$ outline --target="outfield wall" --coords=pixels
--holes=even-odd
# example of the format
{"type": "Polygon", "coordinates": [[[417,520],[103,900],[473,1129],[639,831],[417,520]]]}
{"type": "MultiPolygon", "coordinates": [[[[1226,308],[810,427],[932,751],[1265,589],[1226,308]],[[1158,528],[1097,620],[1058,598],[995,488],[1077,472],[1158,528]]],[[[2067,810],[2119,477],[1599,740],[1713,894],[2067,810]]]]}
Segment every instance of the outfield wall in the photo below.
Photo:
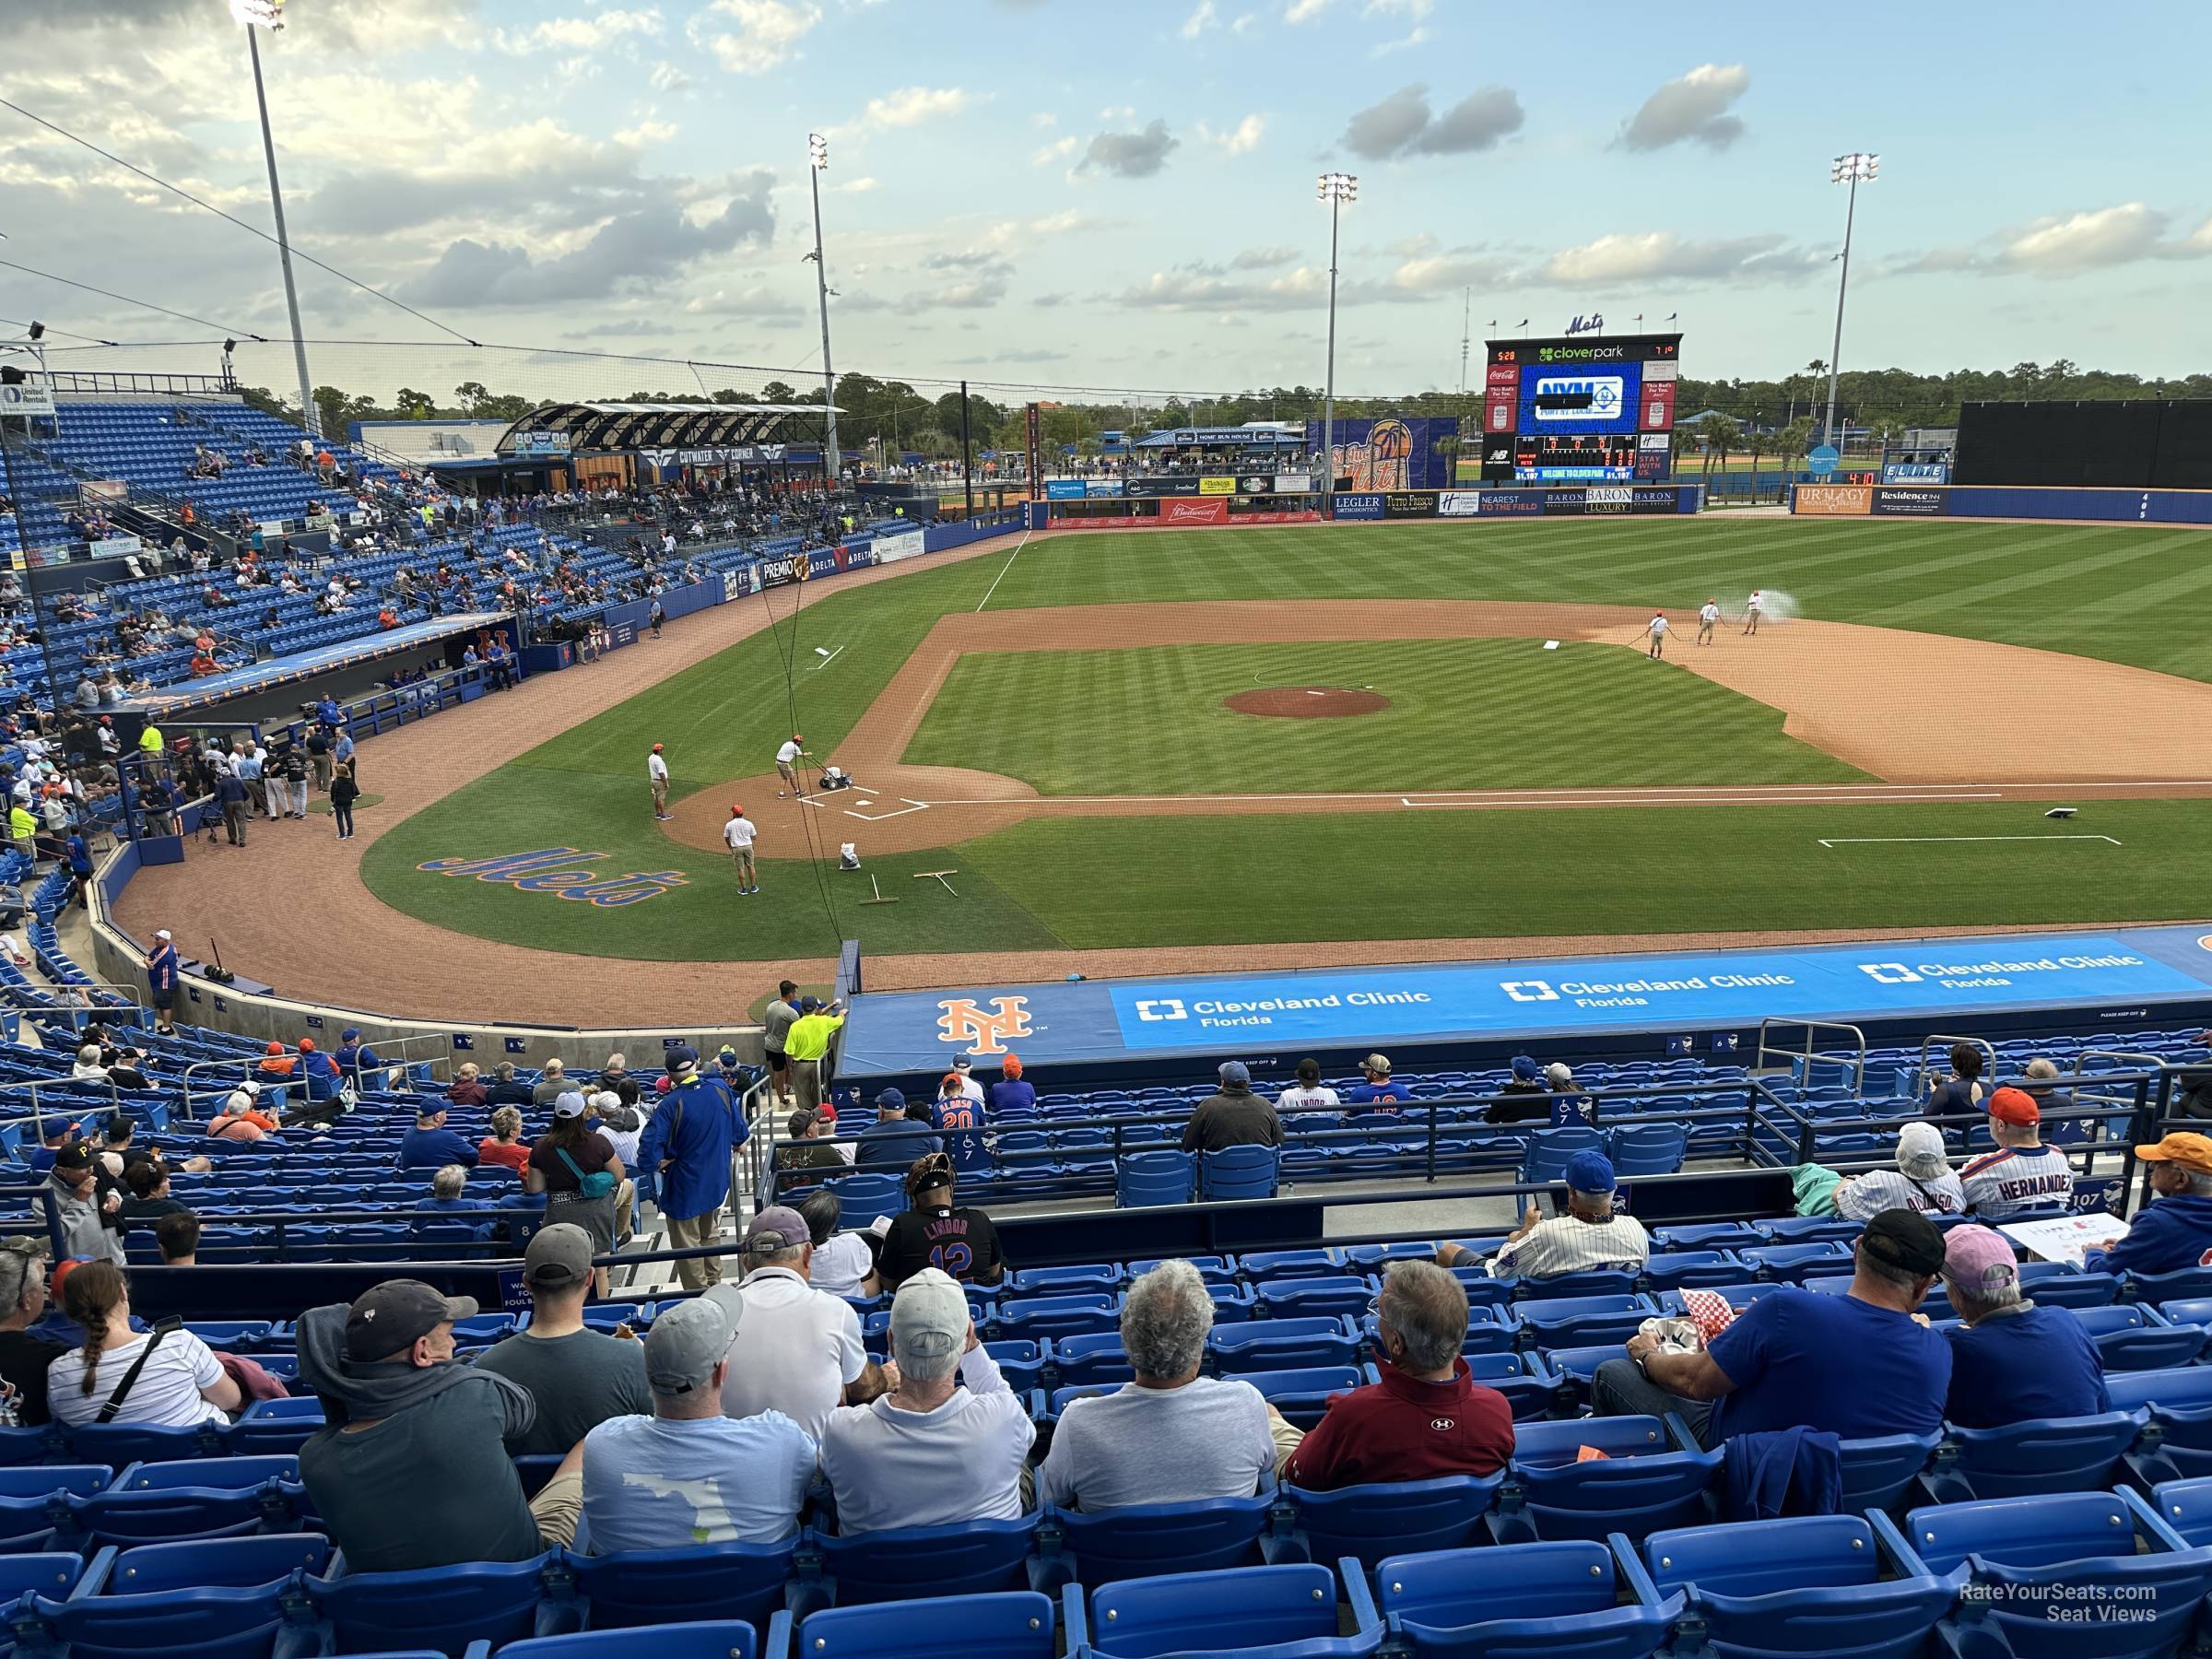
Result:
{"type": "Polygon", "coordinates": [[[1755,1046],[1762,1020],[1851,1024],[1872,1041],[1917,1041],[1931,1032],[2072,1030],[2090,1022],[2114,1030],[2194,1024],[2212,1013],[2212,932],[2177,927],[1875,941],[1830,947],[1324,969],[1163,980],[1059,982],[856,996],[841,1040],[839,1081],[930,1087],[954,1055],[1018,1053],[1030,1074],[1055,1084],[1204,1077],[1225,1058],[1285,1074],[1306,1054],[1342,1069],[1378,1048],[1410,1070],[1451,1063],[1494,1064],[1518,1052],[1652,1058],[1672,1053],[1742,1053],[1755,1046]]]}
{"type": "Polygon", "coordinates": [[[1936,485],[1799,484],[1792,491],[1791,511],[1794,515],[1812,517],[1893,517],[2045,520],[2058,522],[2107,522],[2212,525],[2212,490],[2196,490],[1936,485]]]}
{"type": "MultiPolygon", "coordinates": [[[[1701,488],[1696,484],[1626,484],[1337,492],[1333,499],[1335,519],[1345,522],[1548,517],[1663,516],[1698,512],[1701,505],[1701,488]]],[[[1053,529],[1118,530],[1307,523],[1322,520],[1321,495],[1228,494],[1153,496],[1117,492],[1068,494],[1036,504],[1053,529]]]]}

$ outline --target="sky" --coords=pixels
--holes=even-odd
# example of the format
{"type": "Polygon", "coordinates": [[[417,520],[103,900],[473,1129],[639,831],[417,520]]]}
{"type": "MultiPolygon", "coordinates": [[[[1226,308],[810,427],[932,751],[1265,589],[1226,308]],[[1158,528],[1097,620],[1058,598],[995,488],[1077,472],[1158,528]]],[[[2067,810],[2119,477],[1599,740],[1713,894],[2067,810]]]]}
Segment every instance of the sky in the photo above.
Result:
{"type": "MultiPolygon", "coordinates": [[[[1617,333],[1678,314],[1688,375],[1775,377],[1830,357],[1846,194],[1828,178],[1838,152],[1879,152],[1880,178],[1858,192],[1842,365],[1934,371],[2058,359],[2150,375],[2202,370],[2212,352],[2212,182],[2201,166],[2209,118],[2190,65],[2212,51],[2212,9],[2192,5],[1946,6],[1799,7],[1512,6],[1475,0],[289,0],[283,31],[261,39],[290,235],[297,248],[416,309],[419,318],[302,265],[303,330],[312,341],[423,343],[315,347],[313,379],[382,395],[406,382],[441,394],[455,375],[547,395],[819,374],[807,134],[829,138],[821,196],[837,365],[888,378],[1198,393],[1323,382],[1331,224],[1315,175],[1341,169],[1359,180],[1340,223],[1336,385],[1350,394],[1457,388],[1469,311],[1477,375],[1486,334],[1555,334],[1594,312],[1617,333]],[[670,367],[596,364],[590,351],[670,360],[670,367]],[[757,366],[761,373],[693,373],[680,360],[757,366]],[[466,352],[456,336],[529,351],[466,352]]],[[[147,347],[96,364],[212,370],[223,335],[288,335],[275,247],[4,108],[0,116],[0,258],[189,314],[189,323],[0,266],[0,318],[147,347]]],[[[222,0],[9,0],[0,10],[0,96],[254,226],[272,228],[245,38],[222,0]]],[[[252,345],[239,355],[244,378],[289,387],[290,351],[252,345]]]]}

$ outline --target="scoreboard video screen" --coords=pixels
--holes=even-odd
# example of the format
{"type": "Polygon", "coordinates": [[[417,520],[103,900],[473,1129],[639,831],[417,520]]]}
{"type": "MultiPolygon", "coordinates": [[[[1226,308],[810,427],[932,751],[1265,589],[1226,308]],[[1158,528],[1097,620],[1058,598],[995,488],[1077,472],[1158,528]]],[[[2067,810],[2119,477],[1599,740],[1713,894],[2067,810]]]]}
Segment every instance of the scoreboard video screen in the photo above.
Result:
{"type": "Polygon", "coordinates": [[[1547,340],[1487,342],[1482,477],[1485,483],[1575,483],[1659,480],[1669,477],[1680,335],[1604,337],[1586,335],[1547,340]]]}

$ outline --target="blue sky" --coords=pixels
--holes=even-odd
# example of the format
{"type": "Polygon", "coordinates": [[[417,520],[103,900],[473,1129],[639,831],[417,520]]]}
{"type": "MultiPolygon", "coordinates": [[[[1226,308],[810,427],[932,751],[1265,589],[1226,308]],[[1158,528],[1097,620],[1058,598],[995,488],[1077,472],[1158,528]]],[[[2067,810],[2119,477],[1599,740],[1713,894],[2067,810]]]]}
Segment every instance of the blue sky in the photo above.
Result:
{"type": "MultiPolygon", "coordinates": [[[[1463,293],[1471,285],[1477,342],[1489,318],[1556,332],[1577,313],[1680,315],[1691,374],[1779,375],[1829,354],[1844,193],[1827,182],[1830,157],[1853,147],[1881,153],[1882,178],[1862,191],[1844,364],[1931,370],[2057,359],[2152,374],[2203,368],[2212,328],[2196,299],[2212,269],[2212,204],[2198,65],[2212,41],[2201,6],[1876,6],[1832,24],[1816,8],[1496,6],[1485,0],[293,0],[265,56],[296,242],[474,339],[805,370],[818,366],[805,147],[809,129],[830,136],[824,201],[839,366],[883,375],[1200,391],[1321,380],[1329,223],[1313,176],[1334,166],[1361,179],[1342,227],[1338,384],[1371,393],[1457,385],[1463,293]]],[[[11,0],[0,94],[264,227],[268,212],[241,38],[220,0],[11,0]]],[[[0,255],[238,328],[282,333],[282,299],[269,246],[0,110],[0,255]]],[[[209,332],[0,268],[0,313],[117,340],[200,340],[209,332]]],[[[311,269],[301,278],[311,337],[434,340],[427,325],[311,269]]],[[[477,360],[430,350],[318,354],[316,379],[436,386],[477,360]]],[[[540,359],[530,371],[582,389],[588,371],[540,359]]],[[[206,351],[179,346],[148,356],[192,367],[206,351]]],[[[251,378],[287,379],[275,357],[246,363],[251,378]]]]}

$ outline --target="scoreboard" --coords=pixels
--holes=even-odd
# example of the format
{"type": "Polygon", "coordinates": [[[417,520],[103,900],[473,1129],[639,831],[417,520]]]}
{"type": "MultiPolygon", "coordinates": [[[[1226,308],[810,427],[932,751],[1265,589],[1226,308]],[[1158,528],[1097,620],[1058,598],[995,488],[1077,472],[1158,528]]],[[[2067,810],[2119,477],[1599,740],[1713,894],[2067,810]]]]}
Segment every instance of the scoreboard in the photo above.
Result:
{"type": "Polygon", "coordinates": [[[1488,342],[1482,418],[1482,477],[1484,483],[1588,483],[1665,479],[1671,471],[1671,441],[1678,373],[1679,334],[1488,342]]]}

